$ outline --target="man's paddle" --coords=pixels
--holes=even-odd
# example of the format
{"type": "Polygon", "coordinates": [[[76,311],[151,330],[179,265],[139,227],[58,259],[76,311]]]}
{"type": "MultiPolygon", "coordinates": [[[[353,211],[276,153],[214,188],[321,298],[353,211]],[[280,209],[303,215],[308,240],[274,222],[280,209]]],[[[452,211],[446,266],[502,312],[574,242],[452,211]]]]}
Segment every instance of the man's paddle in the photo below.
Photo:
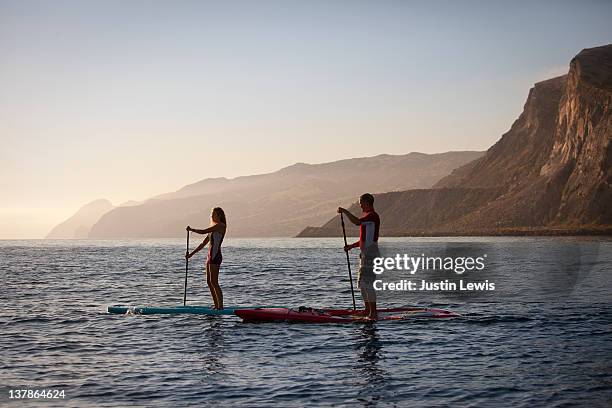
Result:
{"type": "MultiPolygon", "coordinates": [[[[353,285],[351,268],[349,256],[348,251],[345,251],[347,262],[349,277],[351,289],[352,298],[353,306],[353,310],[356,310],[355,296],[354,293],[353,285]]],[[[345,225],[343,217],[343,213],[341,213],[341,220],[343,235],[345,247],[346,246],[348,245],[346,236],[345,225]]]]}
{"type": "MultiPolygon", "coordinates": [[[[185,273],[184,288],[184,294],[183,305],[186,306],[186,296],[187,286],[188,268],[188,264],[189,260],[187,256],[185,257],[186,261],[185,273]]],[[[186,255],[190,254],[189,253],[189,245],[190,231],[187,231],[187,238],[186,243],[187,241],[186,248],[186,255]]]]}

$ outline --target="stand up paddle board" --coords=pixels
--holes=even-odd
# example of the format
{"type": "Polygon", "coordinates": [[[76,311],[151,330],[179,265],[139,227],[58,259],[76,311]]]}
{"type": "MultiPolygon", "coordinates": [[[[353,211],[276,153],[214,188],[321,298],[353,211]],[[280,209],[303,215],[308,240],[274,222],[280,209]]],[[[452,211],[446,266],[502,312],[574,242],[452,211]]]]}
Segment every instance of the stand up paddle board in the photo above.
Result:
{"type": "MultiPolygon", "coordinates": [[[[246,322],[288,322],[311,323],[346,323],[367,322],[372,320],[357,314],[362,311],[356,311],[344,309],[316,309],[305,307],[301,307],[296,309],[282,308],[265,308],[239,309],[235,310],[235,314],[240,317],[246,322]]],[[[460,314],[442,309],[430,308],[407,307],[403,308],[378,309],[378,320],[402,320],[416,318],[445,318],[460,317],[460,314]]]]}
{"type": "MultiPolygon", "coordinates": [[[[249,306],[228,306],[221,310],[203,306],[169,306],[165,307],[143,306],[134,306],[114,305],[107,307],[107,312],[111,314],[136,314],[143,315],[166,314],[189,314],[212,315],[233,315],[236,309],[253,309],[259,307],[249,306]]],[[[262,308],[271,308],[265,306],[262,308]]]]}

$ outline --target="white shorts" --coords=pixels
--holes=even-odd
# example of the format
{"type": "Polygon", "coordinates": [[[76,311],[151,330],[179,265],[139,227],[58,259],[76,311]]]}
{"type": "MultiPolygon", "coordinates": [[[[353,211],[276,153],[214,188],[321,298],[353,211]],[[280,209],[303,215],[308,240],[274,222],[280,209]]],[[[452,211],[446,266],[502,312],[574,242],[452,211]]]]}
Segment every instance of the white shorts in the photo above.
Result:
{"type": "Polygon", "coordinates": [[[373,266],[374,258],[379,257],[380,255],[377,244],[375,243],[370,245],[367,249],[362,250],[360,257],[360,261],[358,279],[358,287],[367,294],[368,301],[372,302],[376,302],[376,292],[373,285],[376,278],[376,276],[373,271],[373,266]]]}

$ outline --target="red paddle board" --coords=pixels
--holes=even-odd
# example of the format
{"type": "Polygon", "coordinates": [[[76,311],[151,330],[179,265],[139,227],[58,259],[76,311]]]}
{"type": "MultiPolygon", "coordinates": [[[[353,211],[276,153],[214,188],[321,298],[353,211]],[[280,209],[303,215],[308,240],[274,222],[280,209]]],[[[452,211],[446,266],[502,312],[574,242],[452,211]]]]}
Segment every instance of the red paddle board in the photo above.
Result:
{"type": "MultiPolygon", "coordinates": [[[[235,314],[240,317],[246,322],[289,322],[312,323],[344,323],[367,322],[372,320],[357,314],[363,311],[356,311],[345,309],[317,309],[302,307],[296,309],[282,308],[260,308],[235,310],[235,314]]],[[[431,308],[406,307],[402,308],[378,309],[378,320],[401,320],[415,318],[448,318],[461,316],[460,314],[441,309],[431,308]]]]}

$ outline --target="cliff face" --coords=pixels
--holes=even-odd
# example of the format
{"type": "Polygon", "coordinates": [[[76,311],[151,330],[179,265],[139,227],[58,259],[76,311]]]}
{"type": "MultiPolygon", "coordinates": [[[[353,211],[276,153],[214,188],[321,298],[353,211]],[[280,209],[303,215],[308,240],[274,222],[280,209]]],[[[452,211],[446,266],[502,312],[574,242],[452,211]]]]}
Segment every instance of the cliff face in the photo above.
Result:
{"type": "Polygon", "coordinates": [[[577,226],[611,224],[611,206],[607,205],[612,197],[610,142],[612,135],[612,114],[610,110],[612,94],[612,45],[582,51],[571,61],[568,75],[539,83],[531,90],[523,113],[501,140],[459,180],[443,179],[434,187],[475,187],[502,186],[502,194],[497,199],[483,205],[478,214],[469,214],[453,227],[461,229],[495,227],[577,226]]]}
{"type": "Polygon", "coordinates": [[[560,104],[554,143],[549,158],[539,173],[560,189],[560,200],[552,221],[558,223],[570,222],[576,224],[612,224],[612,153],[610,143],[612,139],[612,45],[585,50],[572,60],[565,91],[560,104]]]}
{"type": "Polygon", "coordinates": [[[566,81],[566,75],[538,83],[530,90],[523,111],[519,117],[513,124],[508,132],[502,135],[501,139],[490,148],[483,157],[457,169],[434,185],[434,188],[454,187],[471,188],[496,188],[502,185],[517,189],[529,184],[538,176],[539,171],[538,164],[543,166],[551,150],[553,141],[553,134],[551,130],[555,127],[559,103],[566,81]]]}
{"type": "MultiPolygon", "coordinates": [[[[610,142],[612,135],[612,45],[582,50],[572,61],[567,75],[537,83],[530,91],[522,113],[507,133],[480,158],[457,169],[434,185],[433,189],[420,191],[416,200],[414,194],[396,194],[391,198],[386,196],[378,208],[383,220],[383,232],[391,235],[404,234],[495,234],[501,231],[534,229],[540,231],[566,229],[610,228],[612,221],[612,162],[610,142]]],[[[336,220],[332,220],[320,229],[308,228],[300,236],[337,235],[336,220]]]]}

